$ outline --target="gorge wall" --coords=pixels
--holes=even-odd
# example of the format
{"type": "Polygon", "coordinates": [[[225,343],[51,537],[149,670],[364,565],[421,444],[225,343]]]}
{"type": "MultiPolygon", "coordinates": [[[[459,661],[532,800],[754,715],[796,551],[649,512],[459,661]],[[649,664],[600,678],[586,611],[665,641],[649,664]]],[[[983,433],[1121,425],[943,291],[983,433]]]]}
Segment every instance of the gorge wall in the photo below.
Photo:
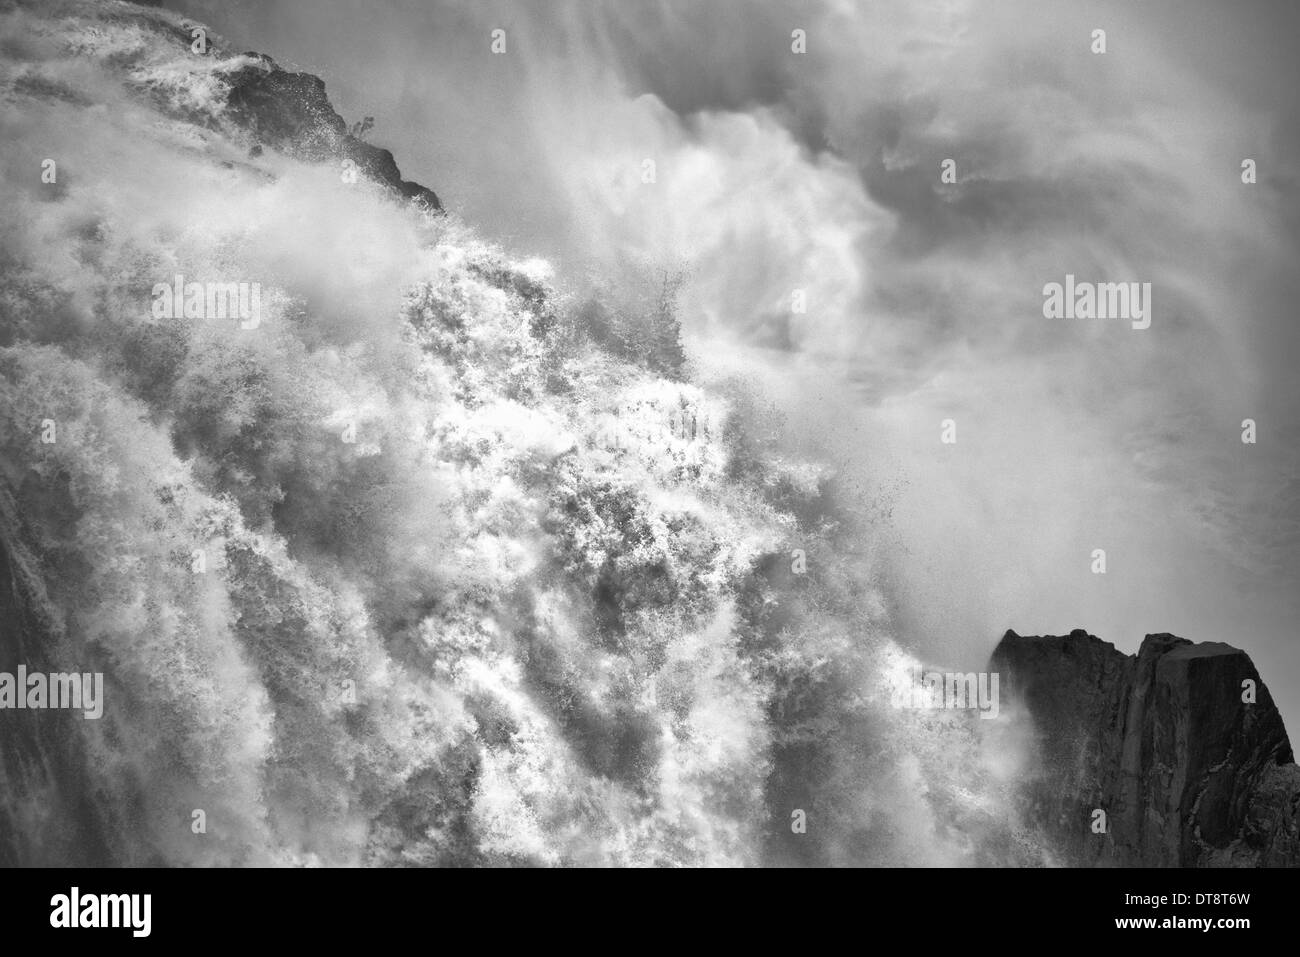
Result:
{"type": "Polygon", "coordinates": [[[1009,630],[993,654],[989,669],[1000,674],[1008,701],[1024,706],[1036,729],[1039,752],[1024,786],[1025,814],[1042,828],[1066,864],[1106,866],[1294,866],[1300,863],[1300,776],[1282,720],[1264,683],[1247,654],[1222,642],[1195,643],[1167,634],[1147,635],[1137,656],[1124,655],[1112,645],[1077,629],[1068,636],[1022,637],[1009,630]],[[1105,833],[1092,830],[1096,810],[1105,811],[1105,833]]]}

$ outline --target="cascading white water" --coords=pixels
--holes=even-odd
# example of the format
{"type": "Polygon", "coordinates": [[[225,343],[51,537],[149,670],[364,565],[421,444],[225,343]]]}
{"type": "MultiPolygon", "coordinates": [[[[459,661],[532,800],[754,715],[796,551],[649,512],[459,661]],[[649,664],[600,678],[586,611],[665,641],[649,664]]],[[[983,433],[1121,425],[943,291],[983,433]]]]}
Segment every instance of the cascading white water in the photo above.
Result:
{"type": "Polygon", "coordinates": [[[173,33],[178,17],[111,5],[66,3],[0,13],[5,45],[0,183],[6,225],[0,251],[0,463],[13,514],[4,527],[6,552],[23,560],[22,600],[45,620],[53,665],[106,673],[105,716],[11,743],[58,750],[58,760],[7,768],[5,830],[29,829],[20,861],[61,862],[53,835],[73,824],[35,809],[55,765],[66,764],[102,862],[329,864],[540,863],[544,864],[1021,863],[1045,859],[1018,827],[1009,797],[1023,745],[1015,722],[991,731],[969,715],[894,710],[887,682],[912,660],[897,648],[872,564],[855,545],[875,534],[823,467],[783,455],[749,390],[708,390],[599,348],[564,277],[539,260],[516,260],[457,222],[400,206],[378,188],[268,151],[252,158],[242,136],[223,125],[223,76],[243,60],[191,58],[173,33]],[[186,282],[257,284],[260,321],[155,313],[155,286],[186,282]]]}

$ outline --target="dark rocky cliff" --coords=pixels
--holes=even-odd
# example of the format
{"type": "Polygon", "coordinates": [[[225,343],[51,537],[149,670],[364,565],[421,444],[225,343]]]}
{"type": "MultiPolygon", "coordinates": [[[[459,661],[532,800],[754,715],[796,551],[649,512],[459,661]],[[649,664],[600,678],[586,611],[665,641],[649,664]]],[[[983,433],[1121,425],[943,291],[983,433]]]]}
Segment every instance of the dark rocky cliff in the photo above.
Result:
{"type": "Polygon", "coordinates": [[[1148,635],[1134,657],[1081,630],[1066,636],[1023,637],[1008,631],[991,657],[990,669],[1000,674],[1007,705],[1024,707],[1037,730],[1036,775],[1025,783],[1023,793],[1030,822],[1046,835],[1065,864],[1106,866],[1300,866],[1300,776],[1280,715],[1248,655],[1224,643],[1195,643],[1167,634],[1148,635]],[[1105,833],[1093,833],[1097,809],[1105,811],[1105,833]]]}
{"type": "MultiPolygon", "coordinates": [[[[231,124],[252,138],[254,153],[269,147],[310,162],[353,162],[357,173],[387,187],[397,196],[435,212],[442,212],[441,202],[432,188],[404,179],[391,151],[372,145],[353,133],[328,99],[324,80],[310,73],[286,71],[271,56],[250,51],[237,58],[221,48],[216,37],[207,32],[207,53],[192,55],[197,59],[245,61],[239,68],[221,71],[222,85],[226,88],[225,109],[217,125],[231,124]]],[[[106,19],[148,23],[158,37],[174,47],[191,51],[193,21],[183,20],[179,25],[166,17],[140,11],[105,13],[106,19]]],[[[204,125],[215,125],[201,110],[179,107],[166,96],[159,96],[157,104],[164,111],[187,114],[183,118],[204,125]]],[[[161,4],[135,2],[140,7],[153,7],[161,4]]]]}
{"type": "Polygon", "coordinates": [[[256,63],[229,74],[228,117],[252,133],[258,143],[313,161],[352,160],[359,173],[387,186],[401,197],[414,201],[434,211],[442,210],[440,200],[431,189],[414,182],[404,180],[391,152],[372,145],[347,132],[345,121],[333,108],[326,94],[324,81],[312,74],[288,72],[279,67],[271,57],[256,53],[247,53],[256,63]]]}
{"type": "MultiPolygon", "coordinates": [[[[83,783],[87,758],[78,725],[82,718],[65,711],[7,710],[0,724],[0,867],[26,866],[38,863],[51,866],[102,866],[112,862],[103,834],[105,823],[83,783]]],[[[21,664],[34,671],[60,670],[71,667],[63,628],[52,618],[38,570],[40,564],[23,543],[22,523],[10,494],[0,484],[0,672],[14,674],[21,664]]]]}

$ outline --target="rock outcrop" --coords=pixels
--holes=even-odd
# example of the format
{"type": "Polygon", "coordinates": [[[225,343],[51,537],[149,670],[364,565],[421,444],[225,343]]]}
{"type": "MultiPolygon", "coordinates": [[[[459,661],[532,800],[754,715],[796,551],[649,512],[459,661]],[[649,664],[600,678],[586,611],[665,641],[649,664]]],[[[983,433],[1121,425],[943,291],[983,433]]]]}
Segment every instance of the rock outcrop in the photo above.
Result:
{"type": "Polygon", "coordinates": [[[1036,774],[1024,784],[1022,796],[1028,821],[1044,834],[1064,864],[1103,866],[1300,866],[1300,776],[1280,715],[1247,653],[1223,643],[1194,643],[1169,634],[1148,635],[1134,657],[1078,629],[1067,636],[1023,637],[1008,631],[993,654],[989,669],[1000,674],[1006,706],[1024,708],[1037,730],[1036,774]]]}
{"type": "Polygon", "coordinates": [[[230,91],[227,100],[227,117],[252,133],[259,143],[316,162],[334,159],[354,163],[359,173],[387,186],[403,198],[415,201],[434,211],[443,209],[433,190],[403,178],[391,152],[365,142],[349,133],[343,119],[333,108],[326,94],[324,81],[312,74],[289,72],[279,67],[271,57],[256,53],[246,53],[253,63],[229,74],[230,91]]]}
{"type": "MultiPolygon", "coordinates": [[[[328,98],[324,81],[316,75],[285,70],[271,56],[251,51],[235,57],[208,29],[195,22],[166,13],[109,8],[96,13],[115,27],[124,24],[153,33],[168,48],[180,51],[197,66],[204,62],[218,79],[215,85],[225,93],[218,107],[178,93],[159,79],[158,71],[141,70],[135,81],[154,94],[156,108],[201,126],[231,127],[252,137],[254,155],[269,147],[308,162],[354,163],[356,173],[389,188],[395,195],[434,212],[442,212],[442,204],[433,189],[403,178],[392,153],[354,135],[328,98]],[[192,30],[204,30],[205,52],[194,50],[192,30]]],[[[24,77],[21,85],[29,92],[66,97],[68,92],[37,77],[24,77]]],[[[132,52],[118,58],[139,68],[143,49],[137,46],[132,52]]],[[[134,7],[157,8],[161,3],[132,0],[134,7]]],[[[172,62],[162,73],[175,80],[177,73],[172,62]]],[[[353,127],[358,134],[369,125],[353,127]]]]}

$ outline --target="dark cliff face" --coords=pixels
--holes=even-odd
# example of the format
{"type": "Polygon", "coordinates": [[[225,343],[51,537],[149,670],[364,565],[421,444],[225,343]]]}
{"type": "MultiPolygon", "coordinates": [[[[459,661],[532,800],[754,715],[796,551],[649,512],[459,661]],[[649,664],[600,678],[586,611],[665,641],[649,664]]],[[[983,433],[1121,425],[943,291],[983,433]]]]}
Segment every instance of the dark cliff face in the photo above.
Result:
{"type": "Polygon", "coordinates": [[[227,116],[250,132],[259,143],[316,162],[333,160],[353,162],[359,173],[387,186],[400,196],[414,201],[433,211],[441,211],[441,203],[433,191],[417,183],[404,180],[391,152],[371,145],[348,133],[344,120],[333,108],[326,94],[324,81],[312,74],[288,72],[279,67],[271,57],[255,53],[247,53],[257,63],[230,73],[227,116]]]}
{"type": "MultiPolygon", "coordinates": [[[[65,711],[10,710],[0,722],[0,866],[103,866],[113,862],[104,834],[106,824],[83,785],[87,757],[78,724],[84,719],[65,711]]],[[[9,494],[0,488],[0,672],[14,674],[22,664],[35,673],[71,667],[61,626],[50,616],[43,585],[36,570],[39,564],[22,542],[21,522],[9,494]]]]}
{"type": "MultiPolygon", "coordinates": [[[[433,212],[443,212],[441,202],[433,189],[403,178],[391,151],[370,144],[348,130],[348,126],[329,101],[324,80],[312,74],[286,71],[267,55],[250,51],[235,59],[247,61],[246,65],[220,72],[226,93],[221,125],[228,123],[252,137],[254,152],[270,147],[308,162],[354,163],[356,173],[389,188],[395,195],[433,212]]],[[[192,51],[191,22],[139,11],[104,12],[105,20],[144,24],[169,45],[192,51]]],[[[183,107],[160,95],[157,106],[201,125],[213,125],[212,117],[191,106],[183,107]]],[[[206,53],[194,53],[194,58],[218,60],[231,56],[209,35],[206,53]]],[[[137,7],[157,7],[161,3],[134,1],[137,7]]]]}
{"type": "Polygon", "coordinates": [[[333,108],[326,95],[324,81],[310,74],[289,72],[282,69],[269,57],[249,52],[259,63],[231,73],[229,77],[228,116],[253,134],[258,142],[310,161],[350,160],[361,174],[385,185],[404,198],[416,201],[431,210],[441,211],[441,203],[433,191],[417,183],[404,180],[391,152],[371,145],[348,133],[343,119],[333,108]]]}
{"type": "Polygon", "coordinates": [[[1009,631],[993,654],[989,669],[1000,674],[1008,705],[1026,709],[1038,735],[1037,772],[1021,790],[1028,822],[1046,835],[1065,864],[1107,866],[1292,866],[1300,864],[1300,776],[1280,715],[1248,655],[1224,643],[1195,644],[1169,634],[1147,635],[1137,656],[1126,655],[1083,630],[1065,636],[1023,637],[1009,631]],[[1105,812],[1105,831],[1099,833],[1098,809],[1105,812]]]}

